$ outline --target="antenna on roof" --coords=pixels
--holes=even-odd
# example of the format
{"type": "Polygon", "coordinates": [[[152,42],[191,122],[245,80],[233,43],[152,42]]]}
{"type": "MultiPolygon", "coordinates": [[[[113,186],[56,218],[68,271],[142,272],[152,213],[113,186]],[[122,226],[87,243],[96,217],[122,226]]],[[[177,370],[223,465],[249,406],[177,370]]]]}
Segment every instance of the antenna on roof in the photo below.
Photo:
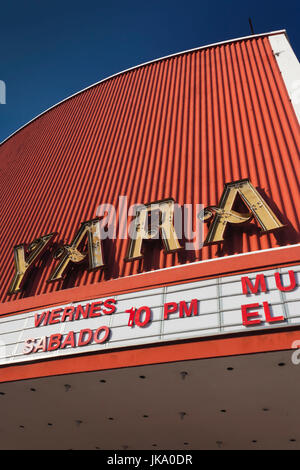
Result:
{"type": "Polygon", "coordinates": [[[251,31],[251,34],[254,35],[254,33],[255,35],[254,30],[251,18],[249,16],[249,19],[248,19],[251,31]]]}

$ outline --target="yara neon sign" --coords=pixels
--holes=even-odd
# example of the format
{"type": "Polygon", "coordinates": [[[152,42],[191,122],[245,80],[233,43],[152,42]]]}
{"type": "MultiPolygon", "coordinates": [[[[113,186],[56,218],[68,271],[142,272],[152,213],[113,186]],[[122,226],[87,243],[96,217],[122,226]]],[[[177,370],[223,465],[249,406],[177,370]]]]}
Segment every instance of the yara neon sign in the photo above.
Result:
{"type": "MultiPolygon", "coordinates": [[[[202,221],[212,221],[204,244],[223,243],[226,227],[231,224],[240,224],[250,221],[253,217],[265,233],[284,227],[263,198],[247,178],[226,184],[218,206],[210,206],[204,209],[200,217],[202,221]],[[238,196],[247,208],[247,212],[241,213],[233,209],[238,196]]],[[[143,258],[143,249],[144,241],[160,238],[163,243],[166,253],[172,253],[184,249],[179,242],[178,230],[174,221],[174,212],[175,204],[173,198],[160,201],[137,207],[134,220],[130,225],[126,261],[132,261],[143,258]]],[[[49,282],[59,281],[64,278],[70,266],[88,261],[88,270],[95,270],[105,267],[102,244],[103,237],[103,219],[97,218],[82,223],[72,242],[61,247],[54,257],[59,259],[49,278],[49,282]],[[82,251],[81,247],[84,241],[87,245],[87,251],[82,251]]],[[[14,294],[20,292],[28,275],[35,264],[48,247],[57,233],[51,233],[38,238],[28,245],[20,244],[14,248],[15,274],[9,289],[9,294],[14,294]]],[[[114,238],[114,229],[111,236],[114,238]]],[[[109,229],[104,232],[109,233],[109,229]]]]}

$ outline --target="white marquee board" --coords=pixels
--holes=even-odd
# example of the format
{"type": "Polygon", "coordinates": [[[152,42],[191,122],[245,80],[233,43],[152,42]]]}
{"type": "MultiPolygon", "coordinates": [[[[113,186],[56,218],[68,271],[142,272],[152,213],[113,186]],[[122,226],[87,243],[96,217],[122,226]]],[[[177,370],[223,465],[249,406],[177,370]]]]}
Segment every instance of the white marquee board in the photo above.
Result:
{"type": "MultiPolygon", "coordinates": [[[[299,283],[300,265],[246,274],[254,286],[257,274],[264,274],[267,291],[263,292],[243,294],[241,279],[242,275],[223,277],[135,292],[109,297],[114,299],[116,309],[114,313],[93,318],[80,319],[35,327],[35,317],[43,313],[46,309],[0,318],[0,365],[25,362],[79,354],[135,346],[213,336],[274,328],[282,328],[300,323],[300,294],[299,283]],[[62,334],[62,341],[71,330],[78,336],[81,329],[97,330],[100,326],[107,326],[111,332],[106,342],[99,344],[92,341],[85,346],[77,347],[68,346],[51,351],[42,351],[24,354],[24,344],[29,338],[36,339],[46,336],[47,340],[52,334],[62,334]],[[169,314],[167,319],[164,319],[164,305],[173,302],[178,304],[184,300],[188,307],[193,299],[197,299],[197,315],[179,317],[179,311],[169,314]],[[151,321],[144,327],[128,326],[129,314],[126,310],[133,308],[137,309],[145,305],[151,309],[151,321]],[[259,303],[260,307],[253,310],[259,311],[259,316],[252,317],[260,320],[260,324],[243,325],[241,305],[259,303]],[[283,322],[267,323],[262,306],[263,302],[268,302],[272,316],[284,316],[283,322]],[[296,284],[290,291],[279,290],[275,280],[275,273],[280,273],[282,286],[289,286],[291,279],[289,273],[292,269],[296,284]]],[[[85,304],[106,299],[94,299],[80,303],[84,308],[85,304]]],[[[76,303],[56,307],[77,307],[76,303]]]]}

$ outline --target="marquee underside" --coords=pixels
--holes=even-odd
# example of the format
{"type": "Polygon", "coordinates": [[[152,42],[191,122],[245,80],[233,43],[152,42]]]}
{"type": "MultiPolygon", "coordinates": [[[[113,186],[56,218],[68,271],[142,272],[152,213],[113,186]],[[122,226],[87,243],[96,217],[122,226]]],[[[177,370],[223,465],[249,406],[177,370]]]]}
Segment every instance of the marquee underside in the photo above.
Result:
{"type": "Polygon", "coordinates": [[[276,352],[230,357],[196,360],[49,377],[1,384],[0,390],[1,436],[0,449],[101,449],[128,450],[151,449],[155,450],[170,449],[300,449],[299,411],[299,367],[292,362],[292,354],[298,351],[276,352]]]}

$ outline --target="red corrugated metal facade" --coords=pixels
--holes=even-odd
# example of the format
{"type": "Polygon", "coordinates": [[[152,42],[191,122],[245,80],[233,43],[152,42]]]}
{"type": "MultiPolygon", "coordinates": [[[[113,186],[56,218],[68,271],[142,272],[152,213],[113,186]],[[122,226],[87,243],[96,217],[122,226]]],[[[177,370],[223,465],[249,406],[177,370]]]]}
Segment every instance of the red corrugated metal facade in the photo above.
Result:
{"type": "Polygon", "coordinates": [[[3,143],[0,148],[0,208],[1,226],[0,261],[0,295],[1,303],[66,288],[86,285],[164,267],[291,244],[299,243],[299,206],[297,173],[299,169],[299,126],[267,36],[262,36],[200,49],[156,61],[112,77],[66,100],[34,120],[3,143]],[[236,231],[220,246],[204,246],[200,251],[166,255],[157,247],[147,253],[143,261],[125,262],[127,240],[106,240],[103,249],[108,268],[91,273],[81,270],[59,283],[51,284],[46,283],[56,262],[48,252],[39,264],[29,288],[21,294],[8,296],[7,292],[14,273],[13,247],[20,243],[27,243],[44,234],[58,232],[57,241],[70,243],[82,222],[94,218],[99,204],[108,203],[118,206],[119,195],[128,196],[128,204],[147,203],[171,197],[180,204],[217,205],[223,192],[224,183],[248,177],[287,227],[277,234],[260,234],[259,229],[236,231]]]}

